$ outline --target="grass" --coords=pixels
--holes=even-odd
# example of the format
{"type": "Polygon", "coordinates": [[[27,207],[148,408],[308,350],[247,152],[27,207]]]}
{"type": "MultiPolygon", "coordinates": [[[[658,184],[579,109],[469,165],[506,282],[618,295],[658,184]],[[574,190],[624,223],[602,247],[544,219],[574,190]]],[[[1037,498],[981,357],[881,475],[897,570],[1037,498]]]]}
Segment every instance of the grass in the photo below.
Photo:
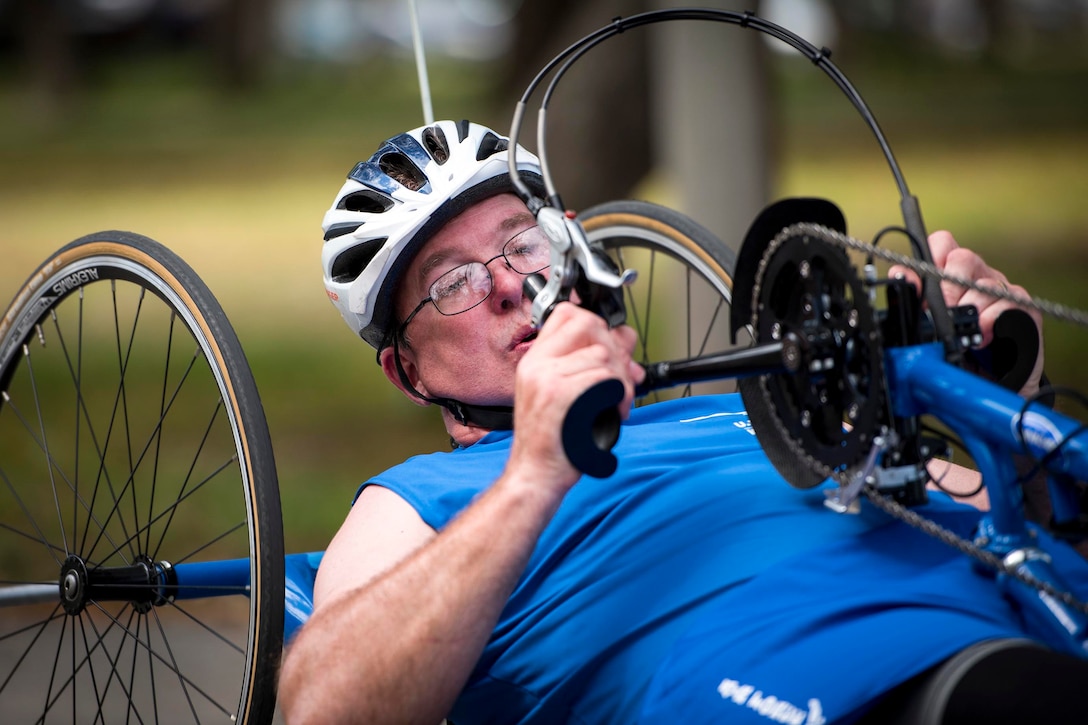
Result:
{"type": "MultiPolygon", "coordinates": [[[[353,337],[324,298],[319,278],[320,220],[346,171],[392,131],[417,125],[420,117],[412,70],[400,62],[376,60],[352,69],[285,67],[266,89],[231,98],[207,86],[199,62],[182,58],[102,69],[97,90],[65,113],[65,122],[41,120],[32,97],[8,79],[0,92],[0,121],[0,217],[3,221],[0,297],[9,297],[50,251],[93,230],[118,228],[140,232],[170,246],[193,266],[219,298],[242,340],[262,393],[277,455],[289,551],[322,548],[343,515],[359,481],[415,452],[444,448],[446,441],[434,412],[409,405],[382,379],[370,349],[353,337]]],[[[1085,74],[1063,69],[1034,77],[973,72],[972,80],[929,67],[904,71],[864,69],[855,81],[882,122],[931,229],[948,228],[1039,297],[1087,308],[1088,206],[1080,199],[1088,183],[1087,101],[1079,98],[1085,74]]],[[[812,88],[788,68],[782,76],[782,163],[778,171],[777,195],[816,194],[833,199],[845,210],[853,232],[864,238],[897,219],[897,196],[883,160],[848,108],[825,87],[812,88]]],[[[463,73],[448,64],[434,64],[432,82],[440,115],[481,117],[502,125],[489,109],[485,72],[463,73]],[[475,79],[476,85],[457,85],[452,78],[475,79]]],[[[1087,387],[1079,362],[1084,332],[1064,323],[1048,324],[1048,367],[1054,380],[1087,387]]]]}

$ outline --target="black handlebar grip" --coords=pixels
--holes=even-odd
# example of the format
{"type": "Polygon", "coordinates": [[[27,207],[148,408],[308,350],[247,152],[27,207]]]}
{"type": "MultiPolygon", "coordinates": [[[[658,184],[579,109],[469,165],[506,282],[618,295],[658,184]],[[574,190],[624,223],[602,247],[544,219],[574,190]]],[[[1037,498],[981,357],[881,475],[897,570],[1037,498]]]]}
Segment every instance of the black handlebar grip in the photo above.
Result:
{"type": "Polygon", "coordinates": [[[995,381],[1002,386],[1017,393],[1027,381],[1038,357],[1041,342],[1039,332],[1035,322],[1027,312],[1021,309],[1009,309],[1000,314],[994,324],[992,341],[986,348],[971,351],[970,355],[979,366],[995,381]]]}
{"type": "Polygon", "coordinates": [[[565,453],[572,464],[586,475],[598,478],[606,478],[616,471],[618,462],[611,450],[619,438],[621,420],[618,407],[624,396],[624,386],[619,380],[613,378],[596,383],[580,395],[568,411],[564,421],[561,434],[565,453]]]}

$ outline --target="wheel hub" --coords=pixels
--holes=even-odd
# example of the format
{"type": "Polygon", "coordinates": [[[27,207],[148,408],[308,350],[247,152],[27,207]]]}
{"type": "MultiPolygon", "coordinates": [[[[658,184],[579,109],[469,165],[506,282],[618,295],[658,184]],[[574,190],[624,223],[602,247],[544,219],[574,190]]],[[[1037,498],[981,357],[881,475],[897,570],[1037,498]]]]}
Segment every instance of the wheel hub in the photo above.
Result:
{"type": "Polygon", "coordinates": [[[83,558],[76,555],[69,555],[62,565],[58,582],[61,602],[66,612],[73,616],[82,612],[90,601],[119,601],[131,603],[138,612],[145,613],[155,606],[160,606],[173,600],[176,593],[177,578],[172,566],[167,562],[154,563],[149,557],[139,556],[133,565],[114,567],[93,566],[89,568],[83,558]]]}

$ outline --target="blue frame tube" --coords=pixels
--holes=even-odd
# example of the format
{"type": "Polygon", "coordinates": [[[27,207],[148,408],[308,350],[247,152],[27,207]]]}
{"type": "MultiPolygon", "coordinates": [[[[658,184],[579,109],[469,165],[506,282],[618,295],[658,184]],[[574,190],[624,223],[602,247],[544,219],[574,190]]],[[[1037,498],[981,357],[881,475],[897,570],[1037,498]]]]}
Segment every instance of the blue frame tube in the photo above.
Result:
{"type": "MultiPolygon", "coordinates": [[[[982,475],[990,500],[990,511],[980,519],[979,530],[981,547],[1003,558],[1008,571],[1021,571],[1062,591],[1069,591],[1024,520],[1022,491],[1018,485],[1013,456],[1015,451],[1023,451],[1039,459],[1061,446],[1047,465],[1048,472],[1066,474],[1080,480],[1088,479],[1085,438],[1079,422],[1036,403],[1026,407],[1022,397],[946,362],[941,343],[886,350],[885,358],[892,409],[899,416],[934,415],[959,435],[982,475]]],[[[997,577],[1004,592],[1019,604],[1029,626],[1044,640],[1057,647],[1082,657],[1088,656],[1088,615],[1028,586],[1001,572],[997,577]]]]}
{"type": "Polygon", "coordinates": [[[1018,423],[1025,408],[1025,398],[945,362],[940,344],[932,343],[925,345],[889,349],[885,357],[893,408],[896,414],[906,416],[931,414],[941,419],[965,439],[997,451],[1025,451],[1039,459],[1061,444],[1063,449],[1046,465],[1049,471],[1073,475],[1081,480],[1088,479],[1088,453],[1086,436],[1074,435],[1082,427],[1081,423],[1037,403],[1031,404],[1024,414],[1024,439],[1018,434],[1018,423]]]}
{"type": "Polygon", "coordinates": [[[249,558],[178,564],[173,567],[177,580],[175,600],[185,600],[214,597],[244,595],[248,597],[250,593],[251,562],[249,558]]]}
{"type": "MultiPolygon", "coordinates": [[[[177,578],[176,600],[182,600],[237,595],[242,594],[250,596],[250,559],[239,559],[179,564],[173,568],[177,578]]],[[[285,610],[284,641],[288,642],[309,617],[313,609],[313,590],[316,573],[324,551],[289,554],[285,557],[285,610]]],[[[57,586],[48,586],[49,602],[57,599],[57,586]]]]}

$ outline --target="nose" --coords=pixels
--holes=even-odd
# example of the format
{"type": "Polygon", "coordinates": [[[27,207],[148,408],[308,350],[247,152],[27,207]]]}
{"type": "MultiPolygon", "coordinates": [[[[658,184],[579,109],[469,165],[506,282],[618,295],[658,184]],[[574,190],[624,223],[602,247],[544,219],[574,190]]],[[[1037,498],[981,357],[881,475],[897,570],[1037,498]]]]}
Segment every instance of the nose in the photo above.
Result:
{"type": "Polygon", "coordinates": [[[523,289],[523,284],[525,276],[513,270],[504,261],[500,260],[491,266],[491,272],[493,288],[491,298],[492,303],[500,310],[507,310],[520,307],[525,296],[523,289]]]}

